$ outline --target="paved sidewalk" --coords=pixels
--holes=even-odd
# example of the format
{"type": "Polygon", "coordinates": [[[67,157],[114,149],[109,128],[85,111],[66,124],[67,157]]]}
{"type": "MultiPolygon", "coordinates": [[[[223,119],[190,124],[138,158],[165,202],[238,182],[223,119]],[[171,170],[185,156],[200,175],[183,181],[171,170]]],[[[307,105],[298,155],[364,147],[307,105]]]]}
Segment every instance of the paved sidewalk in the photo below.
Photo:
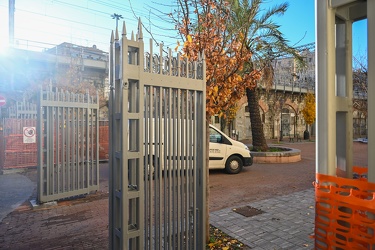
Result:
{"type": "Polygon", "coordinates": [[[23,175],[15,173],[11,174],[3,175],[0,174],[0,222],[10,213],[19,206],[30,197],[33,191],[36,186],[30,179],[23,175]]]}
{"type": "Polygon", "coordinates": [[[287,195],[269,199],[258,201],[245,205],[262,211],[263,213],[249,217],[246,217],[233,211],[234,208],[228,208],[210,213],[210,223],[222,231],[235,238],[254,250],[289,249],[287,250],[298,249],[314,249],[314,240],[312,237],[314,230],[314,223],[315,213],[314,188],[303,191],[297,192],[287,195]]]}

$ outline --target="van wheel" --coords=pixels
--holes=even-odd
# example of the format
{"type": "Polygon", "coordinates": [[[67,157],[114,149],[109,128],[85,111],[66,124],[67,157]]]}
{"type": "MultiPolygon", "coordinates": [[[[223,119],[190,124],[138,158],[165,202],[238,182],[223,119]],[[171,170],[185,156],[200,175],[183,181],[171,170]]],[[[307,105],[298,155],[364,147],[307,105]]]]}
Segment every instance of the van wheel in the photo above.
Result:
{"type": "Polygon", "coordinates": [[[243,167],[243,163],[240,157],[233,155],[228,158],[225,165],[225,171],[229,174],[237,174],[241,171],[243,167]]]}

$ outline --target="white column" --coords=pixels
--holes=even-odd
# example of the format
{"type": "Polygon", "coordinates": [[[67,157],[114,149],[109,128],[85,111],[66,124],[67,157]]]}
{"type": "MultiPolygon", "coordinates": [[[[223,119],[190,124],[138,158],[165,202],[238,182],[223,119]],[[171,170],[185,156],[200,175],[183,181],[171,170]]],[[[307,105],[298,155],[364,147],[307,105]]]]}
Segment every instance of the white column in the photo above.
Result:
{"type": "Polygon", "coordinates": [[[316,137],[316,172],[331,175],[336,175],[336,117],[335,94],[335,73],[336,69],[335,56],[335,13],[333,9],[329,8],[328,1],[317,0],[315,1],[316,25],[316,83],[317,126],[316,137]]]}
{"type": "Polygon", "coordinates": [[[375,45],[375,1],[371,0],[367,0],[367,17],[368,25],[367,29],[368,37],[368,96],[368,182],[375,182],[375,45]]]}
{"type": "Polygon", "coordinates": [[[343,177],[346,175],[347,165],[347,135],[348,127],[347,129],[348,105],[347,101],[348,99],[348,89],[347,60],[347,22],[343,19],[347,17],[341,17],[336,19],[335,32],[335,51],[336,53],[335,58],[336,68],[335,66],[336,84],[335,82],[336,88],[334,100],[335,100],[335,116],[330,119],[336,119],[336,127],[335,132],[336,136],[335,140],[336,150],[335,154],[336,156],[336,166],[338,171],[338,176],[343,177]]]}
{"type": "Polygon", "coordinates": [[[347,91],[347,104],[348,110],[346,120],[346,126],[347,130],[346,137],[346,178],[353,178],[353,173],[352,169],[353,163],[353,75],[352,60],[353,56],[352,47],[352,20],[347,20],[346,23],[346,38],[347,42],[346,53],[346,65],[347,85],[346,83],[347,91]]]}

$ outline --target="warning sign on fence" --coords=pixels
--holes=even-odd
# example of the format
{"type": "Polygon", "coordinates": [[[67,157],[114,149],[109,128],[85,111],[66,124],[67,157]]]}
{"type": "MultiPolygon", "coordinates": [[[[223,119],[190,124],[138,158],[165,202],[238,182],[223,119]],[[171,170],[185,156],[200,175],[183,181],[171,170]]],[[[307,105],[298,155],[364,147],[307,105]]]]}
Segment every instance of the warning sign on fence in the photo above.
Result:
{"type": "Polygon", "coordinates": [[[36,143],[36,128],[34,127],[23,127],[23,143],[36,143]]]}

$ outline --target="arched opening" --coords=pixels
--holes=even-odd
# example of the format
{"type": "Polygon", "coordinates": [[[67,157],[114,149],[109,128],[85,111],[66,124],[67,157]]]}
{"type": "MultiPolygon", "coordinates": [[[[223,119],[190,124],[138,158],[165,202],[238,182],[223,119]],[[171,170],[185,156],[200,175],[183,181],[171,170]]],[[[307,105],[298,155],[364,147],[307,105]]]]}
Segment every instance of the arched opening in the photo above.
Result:
{"type": "Polygon", "coordinates": [[[283,136],[292,137],[296,137],[297,133],[298,133],[297,128],[297,119],[298,117],[296,112],[293,107],[289,106],[290,105],[286,105],[282,108],[281,115],[281,119],[280,128],[281,140],[283,136]]]}
{"type": "Polygon", "coordinates": [[[281,114],[281,126],[280,130],[281,132],[281,137],[288,136],[290,135],[290,119],[291,117],[290,112],[288,108],[283,108],[281,114]]]}

